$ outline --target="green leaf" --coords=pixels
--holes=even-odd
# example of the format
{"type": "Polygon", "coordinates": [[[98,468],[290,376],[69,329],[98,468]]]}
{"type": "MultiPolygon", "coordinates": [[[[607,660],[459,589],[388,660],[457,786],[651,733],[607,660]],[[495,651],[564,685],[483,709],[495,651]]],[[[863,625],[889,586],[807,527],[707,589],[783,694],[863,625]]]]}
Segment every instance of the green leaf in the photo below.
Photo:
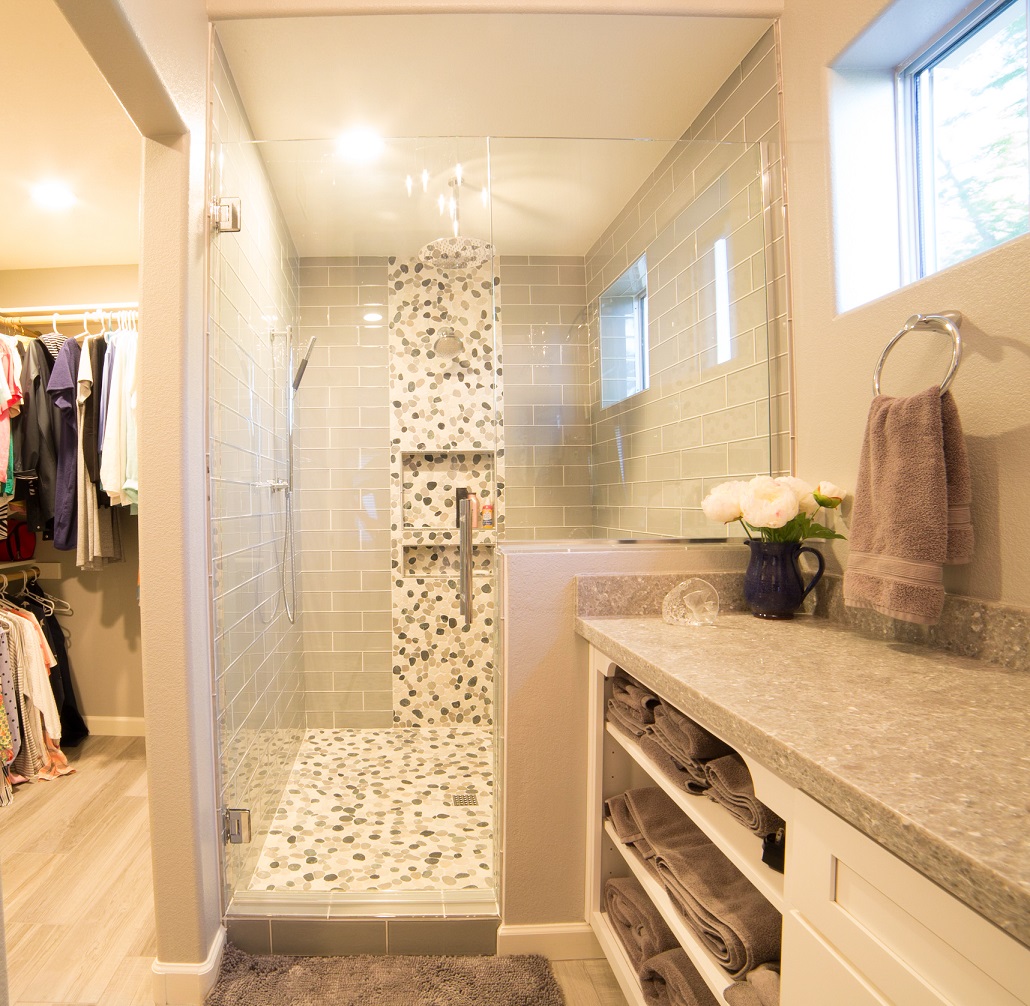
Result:
{"type": "Polygon", "coordinates": [[[828,539],[836,539],[845,540],[846,536],[838,533],[820,524],[810,521],[810,525],[806,532],[805,537],[828,539]]]}

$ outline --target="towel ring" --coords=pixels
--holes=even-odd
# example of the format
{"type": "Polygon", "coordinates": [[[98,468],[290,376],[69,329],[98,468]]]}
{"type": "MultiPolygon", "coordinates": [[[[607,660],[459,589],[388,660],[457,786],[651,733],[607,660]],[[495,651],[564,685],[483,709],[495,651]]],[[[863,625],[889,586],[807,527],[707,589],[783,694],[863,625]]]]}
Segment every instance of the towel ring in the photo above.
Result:
{"type": "Polygon", "coordinates": [[[946,311],[939,314],[917,314],[910,317],[902,328],[887,344],[881,354],[875,367],[873,380],[874,394],[878,396],[880,392],[880,376],[885,361],[890,351],[903,336],[918,328],[927,328],[939,331],[950,336],[953,342],[952,360],[948,371],[940,387],[940,395],[944,395],[956,372],[961,358],[961,336],[959,330],[962,320],[962,313],[955,311],[946,311]]]}

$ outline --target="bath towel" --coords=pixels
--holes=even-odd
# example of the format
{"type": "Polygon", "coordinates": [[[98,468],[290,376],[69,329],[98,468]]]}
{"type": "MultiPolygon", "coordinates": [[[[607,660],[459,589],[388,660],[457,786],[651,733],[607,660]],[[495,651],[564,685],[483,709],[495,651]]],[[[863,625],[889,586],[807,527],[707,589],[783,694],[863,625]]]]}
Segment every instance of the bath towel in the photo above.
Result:
{"type": "Polygon", "coordinates": [[[718,1001],[683,950],[677,948],[665,952],[647,961],[640,973],[641,987],[645,1001],[656,1006],[717,1006],[718,1001]]]}
{"type": "Polygon", "coordinates": [[[679,946],[676,938],[639,883],[633,878],[608,879],[604,887],[604,897],[605,909],[616,933],[624,947],[638,975],[646,961],[663,952],[679,946]]]}
{"type": "Polygon", "coordinates": [[[934,386],[917,395],[901,399],[878,395],[872,402],[863,443],[850,530],[850,553],[844,579],[844,602],[851,607],[871,608],[892,618],[920,624],[936,624],[944,602],[943,565],[969,562],[973,552],[973,531],[970,512],[971,484],[968,460],[957,409],[950,391],[941,396],[934,386]]]}
{"type": "Polygon", "coordinates": [[[654,722],[654,710],[661,703],[659,698],[625,674],[617,673],[613,680],[612,696],[608,703],[609,719],[613,719],[635,736],[641,736],[646,726],[654,722]]]}
{"type": "Polygon", "coordinates": [[[724,997],[729,1006],[778,1006],[780,999],[780,981],[779,966],[775,964],[767,964],[755,969],[747,974],[745,981],[736,982],[724,991],[724,997]]]}
{"type": "Polygon", "coordinates": [[[702,794],[708,789],[709,784],[705,771],[705,763],[691,761],[682,766],[658,741],[650,730],[638,739],[641,751],[649,757],[667,778],[686,791],[694,795],[702,794]]]}
{"type": "Polygon", "coordinates": [[[734,753],[707,762],[704,768],[710,784],[708,797],[723,806],[748,829],[762,837],[773,834],[783,827],[785,821],[756,798],[752,779],[746,764],[739,754],[734,753]]]}
{"type": "Polygon", "coordinates": [[[635,821],[648,845],[653,849],[659,877],[674,904],[705,946],[731,975],[738,977],[762,963],[779,960],[781,916],[662,790],[656,787],[626,791],[625,809],[635,821]]]}

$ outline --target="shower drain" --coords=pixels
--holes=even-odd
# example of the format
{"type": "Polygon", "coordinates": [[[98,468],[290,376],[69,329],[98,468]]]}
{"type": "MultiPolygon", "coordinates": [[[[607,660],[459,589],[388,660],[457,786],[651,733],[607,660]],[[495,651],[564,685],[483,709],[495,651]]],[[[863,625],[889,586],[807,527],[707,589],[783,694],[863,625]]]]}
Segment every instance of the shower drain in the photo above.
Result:
{"type": "Polygon", "coordinates": [[[454,794],[450,800],[450,805],[455,806],[478,806],[478,796],[474,793],[454,794]]]}

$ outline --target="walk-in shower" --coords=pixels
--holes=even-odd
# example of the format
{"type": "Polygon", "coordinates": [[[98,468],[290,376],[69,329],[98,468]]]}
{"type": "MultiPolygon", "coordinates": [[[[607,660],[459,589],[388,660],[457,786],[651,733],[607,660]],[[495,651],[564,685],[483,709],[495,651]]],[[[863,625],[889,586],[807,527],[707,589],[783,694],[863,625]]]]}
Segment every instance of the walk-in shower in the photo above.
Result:
{"type": "MultiPolygon", "coordinates": [[[[215,45],[213,192],[242,199],[242,231],[211,238],[211,449],[216,688],[223,806],[250,811],[252,841],[225,847],[225,903],[228,916],[498,916],[500,901],[501,668],[497,573],[499,547],[510,541],[711,536],[699,507],[706,482],[771,470],[770,319],[775,302],[769,185],[778,161],[770,144],[689,139],[557,139],[417,136],[386,138],[376,162],[347,161],[333,141],[255,138],[225,55],[215,45]],[[605,408],[599,390],[612,361],[599,359],[601,300],[645,249],[650,388],[605,408]],[[259,335],[291,330],[305,356],[278,360],[259,335]],[[282,496],[267,487],[285,474],[282,496]],[[711,293],[729,289],[729,308],[711,293]]],[[[234,22],[218,29],[245,53],[246,27],[234,22]]]]}

